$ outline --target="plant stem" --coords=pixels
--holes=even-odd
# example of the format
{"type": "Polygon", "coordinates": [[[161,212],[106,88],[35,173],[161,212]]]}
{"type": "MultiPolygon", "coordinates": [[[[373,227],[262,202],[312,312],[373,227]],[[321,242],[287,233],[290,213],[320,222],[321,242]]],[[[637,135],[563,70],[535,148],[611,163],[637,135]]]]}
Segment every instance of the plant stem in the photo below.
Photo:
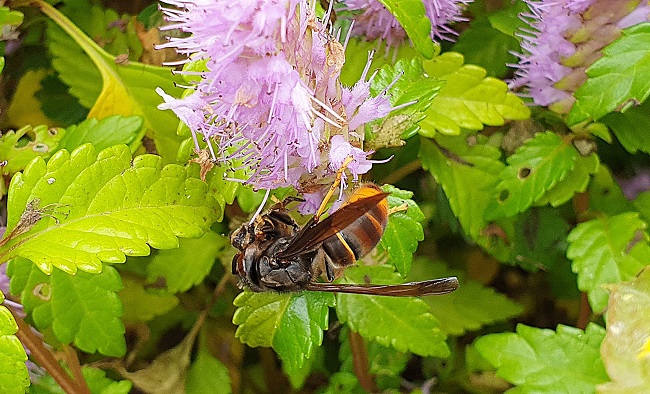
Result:
{"type": "Polygon", "coordinates": [[[369,373],[370,368],[367,351],[364,340],[359,333],[350,330],[348,336],[353,362],[353,366],[354,372],[361,386],[366,392],[375,393],[379,391],[374,380],[374,376],[369,373]]]}

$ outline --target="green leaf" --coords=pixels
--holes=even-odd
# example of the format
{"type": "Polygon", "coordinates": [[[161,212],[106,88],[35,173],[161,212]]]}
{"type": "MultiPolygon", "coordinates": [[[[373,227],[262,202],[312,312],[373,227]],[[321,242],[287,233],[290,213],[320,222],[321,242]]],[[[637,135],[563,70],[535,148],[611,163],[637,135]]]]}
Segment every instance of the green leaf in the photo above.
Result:
{"type": "MultiPolygon", "coordinates": [[[[445,341],[445,335],[438,327],[439,323],[435,317],[431,314],[428,306],[422,299],[411,297],[391,297],[345,294],[337,294],[337,316],[354,331],[359,332],[363,337],[385,346],[392,346],[396,349],[403,352],[409,351],[422,356],[448,357],[450,353],[445,341]]],[[[380,266],[355,266],[345,269],[345,283],[362,283],[369,278],[370,283],[385,284],[401,283],[399,275],[393,272],[392,267],[380,266]]]]}
{"type": "Polygon", "coordinates": [[[70,153],[64,150],[56,153],[47,164],[40,158],[33,160],[23,173],[15,175],[9,189],[9,215],[6,235],[10,234],[19,222],[23,211],[41,218],[28,231],[14,235],[0,251],[0,262],[18,256],[30,259],[46,273],[51,273],[53,266],[72,274],[79,269],[89,272],[100,272],[101,262],[120,263],[125,261],[125,255],[141,256],[150,254],[150,246],[160,249],[178,248],[178,237],[200,237],[220,213],[221,209],[213,198],[206,194],[206,184],[196,179],[187,177],[185,168],[177,165],[168,165],[163,168],[161,158],[153,155],[137,156],[132,163],[129,149],[123,145],[114,146],[99,153],[88,143],[70,153]]]}
{"type": "Polygon", "coordinates": [[[602,49],[603,57],[592,64],[586,71],[588,79],[574,94],[576,101],[570,111],[567,120],[567,125],[573,125],[588,120],[597,120],[610,112],[624,110],[627,105],[637,105],[645,101],[650,93],[650,48],[647,44],[650,40],[650,23],[646,22],[635,25],[622,31],[623,36],[602,49]]]}
{"type": "Polygon", "coordinates": [[[152,258],[151,262],[147,267],[147,283],[156,285],[157,289],[163,288],[165,292],[172,293],[185,292],[202,281],[207,275],[214,264],[216,258],[230,243],[230,239],[208,230],[200,239],[181,239],[179,248],[159,252],[152,258]]]}
{"type": "Polygon", "coordinates": [[[500,151],[495,147],[485,144],[478,144],[470,146],[461,138],[438,135],[435,142],[422,138],[419,155],[423,168],[431,172],[435,179],[442,187],[448,199],[452,212],[458,219],[462,227],[467,234],[482,245],[487,246],[493,244],[483,231],[489,223],[485,220],[486,210],[493,197],[494,190],[498,181],[498,175],[505,166],[500,160],[500,151]]]}
{"type": "Polygon", "coordinates": [[[603,216],[580,224],[568,235],[567,240],[570,244],[567,250],[567,257],[573,261],[572,268],[578,275],[578,286],[580,290],[588,292],[589,301],[595,313],[601,313],[607,305],[608,293],[602,286],[633,279],[647,263],[650,259],[650,247],[648,243],[648,236],[645,232],[647,225],[639,217],[638,212],[627,212],[614,216],[603,216]]]}
{"type": "Polygon", "coordinates": [[[124,335],[125,329],[120,317],[122,313],[122,304],[116,292],[122,289],[122,283],[119,275],[113,267],[105,266],[101,274],[92,274],[80,272],[73,276],[61,271],[54,271],[51,276],[51,303],[53,318],[52,328],[57,338],[64,343],[73,343],[80,349],[88,353],[93,353],[97,351],[104,355],[118,357],[124,356],[126,349],[124,335]]]}
{"type": "Polygon", "coordinates": [[[124,311],[122,319],[128,322],[141,322],[151,320],[156,316],[165,314],[177,306],[179,302],[178,298],[173,295],[158,294],[147,291],[143,280],[128,275],[122,274],[123,288],[119,293],[120,298],[124,307],[124,311]]]}
{"type": "Polygon", "coordinates": [[[23,127],[17,131],[9,131],[0,136],[0,161],[6,161],[6,165],[0,166],[0,174],[10,176],[17,172],[22,171],[30,161],[37,157],[48,158],[56,151],[65,133],[64,129],[50,128],[44,125],[34,127],[30,126],[23,127]]]}
{"type": "Polygon", "coordinates": [[[11,313],[2,303],[4,300],[4,296],[0,290],[0,391],[4,393],[18,393],[25,392],[30,383],[28,372],[25,362],[27,360],[27,356],[21,343],[15,334],[18,330],[15,320],[11,313]]]}
{"type": "Polygon", "coordinates": [[[517,58],[511,53],[519,49],[519,43],[514,37],[506,34],[493,27],[487,18],[481,18],[473,20],[468,29],[463,31],[452,48],[453,51],[462,54],[465,58],[465,62],[485,68],[488,76],[500,78],[505,77],[510,70],[507,64],[517,63],[517,58]]]}
{"type": "Polygon", "coordinates": [[[424,219],[424,215],[420,209],[414,201],[410,199],[414,193],[403,191],[390,185],[386,185],[382,187],[383,191],[391,194],[388,198],[389,208],[406,206],[408,210],[395,212],[389,216],[388,223],[379,244],[380,247],[387,252],[391,263],[395,266],[401,275],[406,276],[410,271],[413,254],[418,246],[418,242],[424,240],[424,234],[421,223],[424,219]]]}
{"type": "Polygon", "coordinates": [[[104,355],[118,357],[123,356],[126,350],[126,345],[124,336],[125,328],[120,318],[122,314],[122,304],[117,294],[122,288],[122,281],[116,270],[107,264],[100,274],[91,274],[79,271],[75,276],[56,270],[49,276],[42,273],[28,259],[14,259],[8,269],[8,274],[12,277],[11,291],[16,294],[20,294],[26,313],[31,313],[38,330],[44,330],[51,327],[57,339],[65,344],[74,343],[78,348],[88,353],[99,352],[104,355]]]}
{"type": "Polygon", "coordinates": [[[521,13],[531,11],[525,2],[515,2],[512,6],[501,9],[489,15],[488,18],[492,26],[496,29],[514,38],[517,38],[517,31],[530,26],[520,17],[521,13]]]}
{"type": "Polygon", "coordinates": [[[556,207],[568,201],[577,193],[581,193],[585,191],[591,180],[591,176],[597,172],[600,164],[599,156],[596,154],[591,154],[587,156],[577,156],[574,167],[566,175],[562,180],[558,182],[539,199],[535,201],[535,205],[549,205],[556,207]]]}
{"type": "Polygon", "coordinates": [[[412,274],[408,277],[408,281],[416,281],[453,276],[458,277],[460,285],[458,289],[451,293],[443,296],[429,297],[422,298],[428,305],[432,314],[439,320],[439,329],[448,335],[460,336],[469,331],[475,331],[486,325],[512,318],[519,315],[523,312],[523,307],[509,299],[504,295],[497,292],[492,288],[483,286],[480,282],[467,278],[464,272],[457,270],[451,270],[444,263],[431,261],[425,258],[419,258],[414,261],[412,274]]]}
{"type": "Polygon", "coordinates": [[[435,46],[431,38],[431,22],[425,12],[424,4],[419,0],[379,0],[391,14],[393,14],[403,28],[413,44],[414,48],[424,57],[428,59],[432,58],[435,53],[435,46]]]}
{"type": "Polygon", "coordinates": [[[519,324],[515,333],[492,334],[479,338],[474,345],[481,355],[497,368],[497,375],[518,387],[510,392],[523,393],[584,393],[595,392],[596,385],[608,380],[599,352],[600,345],[606,330],[590,322],[585,331],[568,326],[558,325],[557,332],[551,330],[535,328],[519,324]]]}
{"type": "Polygon", "coordinates": [[[214,392],[218,391],[219,393],[228,394],[232,392],[231,388],[230,377],[227,369],[222,362],[211,354],[202,335],[199,344],[198,352],[188,371],[185,389],[185,393],[190,394],[200,394],[214,392]]]}
{"type": "Polygon", "coordinates": [[[632,203],[624,196],[620,186],[613,178],[607,166],[599,166],[587,190],[587,194],[589,197],[589,208],[594,211],[602,213],[608,216],[613,216],[625,212],[634,210],[632,203]]]}
{"type": "Polygon", "coordinates": [[[387,116],[369,126],[364,145],[368,149],[374,149],[395,146],[400,146],[404,144],[404,140],[416,134],[419,127],[417,123],[425,117],[424,113],[444,84],[442,80],[425,76],[420,58],[410,59],[402,59],[393,66],[389,64],[384,65],[371,82],[371,95],[376,96],[382,93],[384,89],[393,84],[389,91],[391,104],[396,106],[408,103],[414,103],[399,110],[393,111],[387,116]]]}
{"type": "Polygon", "coordinates": [[[286,369],[292,374],[294,369],[300,369],[312,353],[315,345],[319,347],[323,338],[323,330],[327,328],[329,307],[334,305],[334,295],[327,293],[310,292],[290,293],[279,293],[271,292],[255,293],[248,291],[244,291],[234,300],[234,305],[238,307],[233,317],[233,323],[239,325],[235,335],[244,343],[252,347],[261,346],[272,346],[276,351],[282,360],[286,369]]]}
{"type": "MultiPolygon", "coordinates": [[[[96,150],[102,150],[114,145],[123,144],[130,145],[137,141],[144,124],[141,116],[129,116],[113,115],[100,120],[94,119],[88,119],[77,125],[69,126],[60,142],[58,149],[64,149],[71,151],[86,143],[92,143],[96,150]]],[[[133,152],[137,146],[130,146],[133,152]]]]}
{"type": "Polygon", "coordinates": [[[4,6],[0,6],[0,28],[4,25],[17,26],[22,25],[24,17],[23,13],[18,11],[12,10],[8,7],[4,6]]]}
{"type": "Polygon", "coordinates": [[[82,369],[82,373],[90,389],[91,393],[112,394],[126,394],[130,393],[133,385],[129,380],[125,380],[115,381],[107,377],[106,376],[106,372],[100,369],[83,366],[82,369]]]}
{"type": "Polygon", "coordinates": [[[621,144],[628,152],[634,154],[638,151],[650,153],[650,133],[647,132],[650,130],[650,103],[646,103],[629,109],[624,113],[614,112],[605,116],[602,120],[614,133],[621,144]]]}
{"type": "Polygon", "coordinates": [[[426,113],[428,117],[420,123],[422,127],[420,134],[426,137],[433,137],[436,132],[449,135],[458,135],[462,128],[472,130],[483,130],[483,125],[500,126],[504,124],[505,120],[518,120],[527,119],[530,115],[530,111],[518,97],[509,91],[507,85],[501,80],[486,76],[486,71],[478,66],[470,65],[463,65],[464,59],[462,55],[454,52],[447,52],[431,60],[423,63],[424,69],[428,76],[445,80],[446,84],[435,98],[426,113]]]}
{"type": "Polygon", "coordinates": [[[563,179],[572,168],[579,154],[568,139],[564,139],[552,132],[539,133],[533,138],[529,140],[507,159],[508,165],[499,175],[500,181],[497,187],[497,196],[487,208],[486,219],[491,220],[502,217],[512,216],[527,209],[550,189],[563,179]]]}
{"type": "Polygon", "coordinates": [[[608,330],[601,346],[601,353],[605,367],[612,382],[604,383],[598,386],[598,393],[640,393],[650,387],[650,366],[648,359],[650,352],[650,269],[646,267],[633,281],[610,286],[610,295],[606,318],[608,330]]]}
{"type": "Polygon", "coordinates": [[[50,5],[43,3],[41,7],[43,12],[64,30],[67,35],[58,29],[48,28],[49,48],[54,57],[53,66],[60,74],[60,78],[70,86],[70,93],[79,98],[83,105],[90,108],[89,118],[102,118],[113,115],[138,115],[143,117],[150,137],[155,141],[157,150],[167,163],[175,161],[176,156],[181,140],[176,134],[178,119],[171,111],[159,111],[156,106],[164,101],[154,90],[159,87],[169,94],[179,98],[183,91],[174,84],[183,82],[181,77],[172,75],[169,68],[158,67],[135,62],[120,64],[116,57],[106,52],[68,19],[50,5]]]}

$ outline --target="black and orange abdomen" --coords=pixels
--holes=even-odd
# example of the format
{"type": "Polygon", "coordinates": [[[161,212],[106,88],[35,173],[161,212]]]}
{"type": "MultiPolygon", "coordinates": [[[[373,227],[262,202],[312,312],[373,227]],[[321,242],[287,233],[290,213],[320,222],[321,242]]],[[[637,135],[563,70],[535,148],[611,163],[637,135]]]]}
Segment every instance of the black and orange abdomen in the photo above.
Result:
{"type": "MultiPolygon", "coordinates": [[[[370,252],[377,244],[380,240],[386,226],[388,218],[388,203],[386,197],[372,206],[368,211],[346,227],[340,230],[333,236],[323,242],[323,248],[330,261],[334,264],[336,268],[342,268],[352,264],[370,252]]],[[[359,200],[382,193],[384,192],[375,185],[369,184],[361,187],[355,191],[346,203],[346,205],[359,200]]]]}

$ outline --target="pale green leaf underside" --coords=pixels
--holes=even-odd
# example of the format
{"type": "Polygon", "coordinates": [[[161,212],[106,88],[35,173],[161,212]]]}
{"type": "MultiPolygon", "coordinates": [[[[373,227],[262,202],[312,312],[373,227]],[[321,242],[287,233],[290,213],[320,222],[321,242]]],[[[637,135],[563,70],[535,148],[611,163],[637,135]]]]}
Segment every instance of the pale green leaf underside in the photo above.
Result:
{"type": "MultiPolygon", "coordinates": [[[[423,356],[449,357],[449,350],[445,342],[445,335],[438,327],[438,321],[431,313],[426,303],[421,298],[407,297],[391,297],[345,294],[339,293],[337,297],[337,304],[336,309],[339,319],[367,339],[375,341],[385,346],[392,346],[396,349],[403,352],[408,351],[423,356]]],[[[399,276],[392,271],[391,267],[379,266],[367,267],[353,266],[345,270],[346,283],[364,283],[364,278],[369,278],[371,283],[383,284],[400,283],[399,276]]]]}
{"type": "Polygon", "coordinates": [[[559,325],[556,332],[551,330],[529,327],[521,324],[517,325],[517,333],[508,333],[492,334],[479,338],[475,343],[476,350],[497,369],[497,375],[517,386],[512,392],[525,393],[582,393],[595,392],[595,386],[608,380],[599,352],[600,344],[606,332],[603,328],[591,323],[584,332],[576,328],[559,325]]]}
{"type": "Polygon", "coordinates": [[[650,364],[648,360],[650,353],[650,269],[646,268],[631,282],[617,284],[610,287],[611,292],[606,317],[607,327],[616,328],[608,330],[601,347],[601,352],[604,363],[612,382],[604,383],[598,387],[599,393],[641,393],[650,386],[650,364]]]}
{"type": "Polygon", "coordinates": [[[7,393],[23,393],[29,385],[29,375],[25,363],[27,356],[24,349],[19,340],[15,335],[18,329],[15,321],[11,313],[1,302],[5,300],[0,290],[0,392],[7,393]]]}
{"type": "Polygon", "coordinates": [[[647,225],[639,218],[639,214],[635,212],[628,212],[609,217],[603,216],[580,224],[570,232],[566,240],[570,243],[567,252],[567,257],[573,261],[572,268],[578,275],[578,286],[580,290],[588,292],[589,300],[594,311],[598,313],[603,311],[607,305],[608,291],[602,286],[633,279],[650,260],[650,247],[648,243],[648,236],[645,232],[647,225]]]}
{"type": "Polygon", "coordinates": [[[639,106],[629,109],[624,113],[614,112],[605,116],[602,120],[614,133],[621,144],[627,151],[634,154],[638,151],[650,153],[650,133],[646,132],[650,129],[650,103],[646,102],[639,106]]]}
{"type": "Polygon", "coordinates": [[[504,125],[505,120],[518,120],[527,119],[530,115],[530,111],[516,95],[508,91],[507,85],[499,79],[487,77],[485,69],[471,65],[463,65],[464,59],[462,55],[452,52],[447,52],[431,60],[424,62],[423,66],[429,76],[438,78],[448,82],[442,88],[426,112],[427,118],[420,123],[422,127],[420,134],[430,138],[437,132],[449,135],[459,135],[461,128],[471,130],[481,130],[483,125],[496,126],[504,125]]]}
{"type": "Polygon", "coordinates": [[[589,78],[574,94],[576,101],[568,115],[567,124],[572,125],[589,119],[595,120],[628,104],[637,105],[645,101],[650,94],[650,45],[650,23],[645,22],[635,25],[623,31],[623,36],[603,49],[603,57],[598,60],[586,71],[589,78]]]}
{"type": "Polygon", "coordinates": [[[448,269],[445,264],[424,259],[414,261],[413,270],[413,276],[408,278],[411,281],[454,276],[458,277],[460,284],[459,288],[453,292],[444,296],[423,298],[429,306],[432,314],[440,321],[439,328],[448,335],[462,335],[467,331],[476,330],[483,326],[514,317],[523,312],[523,307],[493,289],[473,280],[464,278],[464,272],[448,269]]]}
{"type": "Polygon", "coordinates": [[[499,173],[500,182],[497,186],[497,196],[488,207],[486,214],[486,220],[512,216],[529,208],[532,204],[543,196],[545,192],[553,187],[564,178],[573,167],[579,154],[570,142],[551,132],[538,134],[523,145],[507,160],[508,166],[499,173]]]}
{"type": "Polygon", "coordinates": [[[159,249],[178,248],[178,237],[200,237],[222,210],[206,192],[207,186],[200,180],[187,177],[186,170],[178,165],[162,166],[162,158],[151,155],[137,156],[131,164],[131,153],[125,145],[114,146],[97,153],[91,145],[84,145],[70,153],[64,150],[56,153],[47,164],[40,158],[33,160],[22,174],[17,174],[10,185],[9,202],[8,233],[15,227],[25,207],[36,199],[40,200],[40,207],[47,210],[52,217],[44,217],[29,231],[9,241],[0,255],[3,261],[19,255],[30,259],[46,273],[52,272],[52,266],[71,273],[81,270],[95,273],[101,271],[102,262],[120,263],[125,261],[125,255],[141,256],[150,254],[149,245],[159,249]]]}

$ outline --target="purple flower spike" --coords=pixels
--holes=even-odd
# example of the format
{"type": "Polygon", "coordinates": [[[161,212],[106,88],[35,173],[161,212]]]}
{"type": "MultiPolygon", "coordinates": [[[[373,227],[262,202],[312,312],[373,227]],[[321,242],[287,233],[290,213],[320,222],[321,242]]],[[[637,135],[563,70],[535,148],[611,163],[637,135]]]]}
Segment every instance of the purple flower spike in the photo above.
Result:
{"type": "Polygon", "coordinates": [[[385,116],[393,109],[385,93],[371,98],[365,71],[360,82],[350,89],[340,85],[339,76],[344,60],[344,47],[327,32],[324,25],[313,15],[307,1],[295,0],[238,0],[226,3],[215,0],[163,0],[175,8],[162,8],[170,24],[167,29],[176,28],[188,33],[187,37],[170,39],[163,47],[173,47],[190,60],[205,60],[206,70],[194,87],[194,93],[182,99],[176,99],[158,90],[165,102],[159,108],[172,110],[193,132],[197,151],[200,138],[207,142],[214,161],[224,162],[234,168],[245,168],[249,177],[245,182],[257,189],[273,189],[278,187],[293,186],[301,192],[314,195],[329,184],[343,161],[333,162],[330,153],[336,143],[339,147],[347,144],[356,161],[349,169],[355,179],[369,170],[373,162],[366,157],[371,153],[362,151],[365,124],[385,116]]]}
{"type": "Polygon", "coordinates": [[[523,53],[517,55],[520,60],[516,66],[515,77],[510,84],[511,88],[525,87],[527,93],[536,105],[547,106],[559,113],[567,113],[575,100],[572,93],[586,80],[585,70],[602,55],[599,50],[619,37],[623,28],[648,20],[650,10],[647,0],[631,8],[635,0],[555,0],[551,1],[525,0],[531,11],[520,16],[530,25],[530,29],[521,33],[523,53]],[[596,30],[598,34],[585,34],[596,30]]]}

